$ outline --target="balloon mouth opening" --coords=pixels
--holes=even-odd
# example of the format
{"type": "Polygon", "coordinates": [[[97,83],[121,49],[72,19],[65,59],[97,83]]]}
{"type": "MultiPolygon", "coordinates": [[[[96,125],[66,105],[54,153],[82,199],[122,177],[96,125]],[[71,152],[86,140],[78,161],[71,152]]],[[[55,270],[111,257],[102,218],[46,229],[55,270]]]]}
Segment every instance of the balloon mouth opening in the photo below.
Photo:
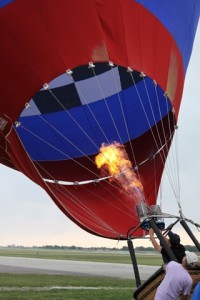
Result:
{"type": "MultiPolygon", "coordinates": [[[[44,84],[42,88],[25,104],[25,107],[15,125],[18,134],[29,156],[35,164],[39,164],[44,180],[54,183],[62,183],[68,185],[79,185],[91,183],[99,183],[97,168],[94,164],[94,157],[99,151],[103,143],[111,144],[115,141],[119,141],[123,145],[127,145],[131,143],[139,137],[146,134],[155,125],[159,122],[163,116],[168,114],[171,109],[171,105],[166,106],[166,96],[161,88],[150,78],[142,72],[136,71],[129,67],[118,66],[111,62],[106,62],[96,63],[90,62],[86,65],[79,66],[73,69],[69,69],[49,82],[44,84]],[[42,170],[47,164],[52,165],[56,162],[69,162],[70,168],[74,167],[81,172],[86,171],[87,175],[80,179],[80,177],[71,180],[72,176],[66,177],[53,176],[53,178],[47,172],[42,170]],[[145,91],[145,84],[148,90],[157,89],[159,99],[152,99],[157,114],[152,118],[152,111],[150,108],[148,91],[145,91]],[[158,101],[160,101],[162,117],[158,109],[158,101]],[[151,120],[147,122],[147,117],[151,120]]],[[[146,156],[139,160],[137,166],[144,164],[150,157],[146,156]]],[[[165,143],[160,145],[154,155],[158,154],[165,147],[165,143]]],[[[101,181],[109,179],[109,173],[101,177],[101,181]]]]}

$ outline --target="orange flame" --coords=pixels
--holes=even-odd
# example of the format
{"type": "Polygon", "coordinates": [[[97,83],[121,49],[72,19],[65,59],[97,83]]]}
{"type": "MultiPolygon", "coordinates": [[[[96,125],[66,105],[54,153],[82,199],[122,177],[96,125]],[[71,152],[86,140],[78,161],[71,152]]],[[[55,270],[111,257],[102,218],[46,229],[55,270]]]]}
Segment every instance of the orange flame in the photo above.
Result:
{"type": "Polygon", "coordinates": [[[115,142],[109,145],[103,144],[100,149],[100,153],[95,157],[95,162],[98,168],[102,168],[108,172],[110,176],[112,176],[111,180],[116,180],[129,195],[132,198],[138,203],[145,200],[144,199],[143,187],[132,167],[132,163],[128,158],[128,156],[123,145],[119,143],[115,142]]]}

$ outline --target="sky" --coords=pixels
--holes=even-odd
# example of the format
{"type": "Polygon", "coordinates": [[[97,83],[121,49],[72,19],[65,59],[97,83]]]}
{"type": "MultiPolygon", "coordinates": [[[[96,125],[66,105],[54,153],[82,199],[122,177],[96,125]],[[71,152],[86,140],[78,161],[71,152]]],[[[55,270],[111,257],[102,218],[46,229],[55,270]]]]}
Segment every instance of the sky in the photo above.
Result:
{"type": "MultiPolygon", "coordinates": [[[[71,221],[60,211],[44,190],[31,181],[21,173],[0,165],[0,175],[1,181],[0,188],[0,246],[14,245],[23,246],[65,245],[65,246],[96,247],[112,247],[120,248],[127,245],[126,241],[119,241],[102,238],[93,235],[86,232],[71,221]]],[[[200,106],[200,51],[200,24],[197,31],[192,54],[186,76],[182,102],[178,122],[179,173],[181,196],[181,202],[184,215],[195,222],[200,224],[200,198],[199,194],[200,182],[200,128],[199,124],[200,106]]],[[[169,198],[163,206],[163,211],[176,215],[178,215],[178,209],[177,205],[171,198],[169,193],[169,198]]],[[[180,235],[182,244],[194,244],[180,225],[173,230],[180,235]]],[[[144,240],[134,240],[134,246],[152,246],[148,238],[144,240]]],[[[189,225],[197,238],[200,242],[200,234],[195,227],[189,225]]]]}

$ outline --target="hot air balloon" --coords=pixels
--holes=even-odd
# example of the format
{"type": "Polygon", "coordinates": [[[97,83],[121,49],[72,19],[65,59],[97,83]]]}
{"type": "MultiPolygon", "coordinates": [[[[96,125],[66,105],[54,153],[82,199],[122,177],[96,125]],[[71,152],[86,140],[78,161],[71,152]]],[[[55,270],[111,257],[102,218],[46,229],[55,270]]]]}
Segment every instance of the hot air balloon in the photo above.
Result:
{"type": "Polygon", "coordinates": [[[149,211],[157,214],[156,202],[164,169],[172,141],[176,131],[185,77],[191,53],[200,11],[200,0],[157,1],[137,0],[88,0],[84,1],[48,0],[3,0],[0,4],[0,23],[1,45],[0,49],[1,95],[0,118],[0,163],[21,172],[45,190],[64,214],[83,229],[93,234],[110,239],[124,240],[144,236],[148,228],[143,226],[149,211]]]}
{"type": "MultiPolygon", "coordinates": [[[[159,1],[141,1],[87,0],[83,4],[81,0],[68,1],[42,0],[26,1],[20,0],[12,1],[4,0],[0,5],[1,35],[0,63],[1,69],[1,102],[0,113],[1,153],[0,162],[23,173],[47,192],[63,213],[83,229],[98,236],[114,239],[127,239],[127,232],[134,229],[129,236],[136,237],[144,235],[144,230],[138,227],[138,223],[137,204],[143,202],[150,206],[155,205],[164,167],[176,127],[185,77],[199,16],[200,6],[199,1],[159,1]],[[127,158],[130,162],[128,169],[133,171],[137,180],[143,185],[138,200],[135,195],[135,189],[124,189],[116,177],[97,167],[95,160],[103,145],[117,145],[125,149],[127,158]]],[[[117,175],[123,177],[128,171],[124,167],[117,175]]]]}

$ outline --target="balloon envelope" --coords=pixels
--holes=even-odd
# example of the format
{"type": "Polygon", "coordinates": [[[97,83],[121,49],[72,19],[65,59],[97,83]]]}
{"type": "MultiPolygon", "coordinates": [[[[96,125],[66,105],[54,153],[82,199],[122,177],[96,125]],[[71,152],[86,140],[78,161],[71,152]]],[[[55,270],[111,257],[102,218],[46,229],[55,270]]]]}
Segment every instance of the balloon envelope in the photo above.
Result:
{"type": "MultiPolygon", "coordinates": [[[[95,158],[102,144],[120,143],[124,146],[136,174],[143,186],[145,199],[148,205],[155,204],[164,166],[176,126],[186,72],[191,53],[200,10],[200,1],[183,0],[169,1],[100,0],[83,1],[26,0],[6,1],[0,3],[1,37],[0,59],[1,73],[0,141],[1,163],[23,173],[46,190],[56,204],[68,217],[85,230],[100,236],[116,239],[126,239],[130,228],[137,228],[139,221],[136,210],[137,203],[132,195],[124,190],[116,180],[110,180],[109,174],[100,172],[95,163],[95,158]]],[[[132,236],[141,236],[144,232],[138,228],[132,236]]]]}

